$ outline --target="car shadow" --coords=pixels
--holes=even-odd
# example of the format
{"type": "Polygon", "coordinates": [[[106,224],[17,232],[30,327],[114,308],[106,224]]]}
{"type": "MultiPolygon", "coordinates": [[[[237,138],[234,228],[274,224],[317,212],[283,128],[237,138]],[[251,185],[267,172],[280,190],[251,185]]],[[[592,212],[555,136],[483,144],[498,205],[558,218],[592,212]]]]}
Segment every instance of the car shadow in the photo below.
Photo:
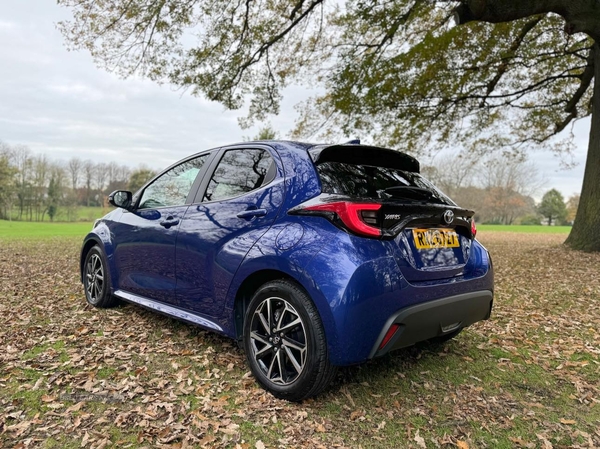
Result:
{"type": "MultiPolygon", "coordinates": [[[[408,382],[430,367],[431,359],[443,357],[449,361],[463,358],[468,349],[461,341],[464,334],[447,343],[429,342],[422,342],[410,347],[393,351],[381,357],[373,359],[362,364],[340,368],[337,375],[329,387],[320,397],[310,400],[319,403],[330,401],[342,392],[366,389],[379,392],[381,385],[389,385],[390,378],[398,378],[400,383],[404,380],[408,382]]],[[[245,363],[245,355],[243,349],[233,340],[225,336],[144,308],[133,304],[122,303],[118,309],[146,322],[146,328],[150,330],[155,329],[159,332],[167,330],[173,334],[184,332],[194,341],[190,343],[189,351],[199,352],[211,345],[217,353],[228,351],[234,356],[235,362],[239,369],[249,371],[245,363]]]]}

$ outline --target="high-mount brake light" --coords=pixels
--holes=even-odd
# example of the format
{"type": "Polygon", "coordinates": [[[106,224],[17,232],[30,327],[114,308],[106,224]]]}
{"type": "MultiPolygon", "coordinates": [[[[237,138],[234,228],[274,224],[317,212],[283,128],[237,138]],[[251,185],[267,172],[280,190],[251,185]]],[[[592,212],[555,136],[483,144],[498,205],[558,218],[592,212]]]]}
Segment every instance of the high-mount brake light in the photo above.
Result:
{"type": "Polygon", "coordinates": [[[381,208],[381,204],[367,203],[358,203],[343,201],[339,202],[334,202],[305,207],[302,211],[316,213],[320,215],[335,213],[347,228],[354,233],[361,235],[375,237],[380,237],[382,233],[381,229],[373,225],[377,224],[377,216],[376,212],[381,208]]]}
{"type": "Polygon", "coordinates": [[[475,238],[477,233],[477,229],[475,219],[473,218],[471,218],[471,233],[473,238],[475,238]]]}

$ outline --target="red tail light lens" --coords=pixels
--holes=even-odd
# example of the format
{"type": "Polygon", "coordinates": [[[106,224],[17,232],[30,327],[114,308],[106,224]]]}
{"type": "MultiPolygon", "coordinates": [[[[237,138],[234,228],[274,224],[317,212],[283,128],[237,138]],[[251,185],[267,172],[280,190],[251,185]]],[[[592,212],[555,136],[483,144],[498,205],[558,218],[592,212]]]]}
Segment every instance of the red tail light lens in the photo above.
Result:
{"type": "Polygon", "coordinates": [[[380,350],[384,348],[389,342],[395,334],[399,328],[401,326],[398,324],[393,323],[395,324],[392,324],[387,332],[384,337],[378,349],[380,350]]]}
{"type": "Polygon", "coordinates": [[[477,233],[477,229],[475,219],[473,218],[471,218],[471,229],[472,237],[475,238],[477,233]]]}
{"type": "Polygon", "coordinates": [[[310,212],[320,214],[330,214],[335,213],[347,228],[354,233],[361,235],[375,237],[380,237],[382,233],[381,229],[370,224],[376,224],[376,215],[373,213],[381,208],[381,204],[365,203],[339,202],[332,202],[303,208],[302,212],[310,212]]]}

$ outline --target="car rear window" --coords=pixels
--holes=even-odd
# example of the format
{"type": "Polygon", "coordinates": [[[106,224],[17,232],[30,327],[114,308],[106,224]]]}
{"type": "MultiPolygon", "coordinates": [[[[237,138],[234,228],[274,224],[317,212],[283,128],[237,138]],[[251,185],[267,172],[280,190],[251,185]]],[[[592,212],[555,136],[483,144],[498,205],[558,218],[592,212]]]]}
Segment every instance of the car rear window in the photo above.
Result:
{"type": "Polygon", "coordinates": [[[401,169],[361,164],[353,164],[342,162],[324,162],[316,164],[316,168],[321,180],[323,193],[338,194],[355,198],[386,199],[391,198],[412,201],[427,201],[441,204],[454,205],[455,203],[425,178],[417,173],[400,170],[401,169]],[[401,186],[427,190],[431,194],[430,198],[410,189],[389,189],[401,186]]]}

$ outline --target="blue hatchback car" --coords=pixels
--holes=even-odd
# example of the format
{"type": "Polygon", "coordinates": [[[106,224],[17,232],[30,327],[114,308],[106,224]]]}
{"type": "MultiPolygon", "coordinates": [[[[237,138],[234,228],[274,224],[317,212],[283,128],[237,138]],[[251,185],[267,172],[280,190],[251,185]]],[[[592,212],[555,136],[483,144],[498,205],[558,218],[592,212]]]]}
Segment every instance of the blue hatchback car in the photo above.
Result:
{"type": "Polygon", "coordinates": [[[419,173],[420,165],[413,157],[396,151],[357,144],[318,145],[281,141],[264,141],[220,147],[193,155],[164,170],[136,193],[116,190],[108,200],[118,208],[97,221],[83,243],[81,254],[81,276],[88,302],[95,307],[108,307],[125,300],[236,339],[243,345],[251,371],[259,383],[276,397],[298,401],[321,393],[332,379],[338,366],[357,364],[420,341],[450,339],[472,323],[489,318],[493,302],[493,272],[489,252],[475,239],[476,229],[472,211],[460,208],[419,173]]]}

